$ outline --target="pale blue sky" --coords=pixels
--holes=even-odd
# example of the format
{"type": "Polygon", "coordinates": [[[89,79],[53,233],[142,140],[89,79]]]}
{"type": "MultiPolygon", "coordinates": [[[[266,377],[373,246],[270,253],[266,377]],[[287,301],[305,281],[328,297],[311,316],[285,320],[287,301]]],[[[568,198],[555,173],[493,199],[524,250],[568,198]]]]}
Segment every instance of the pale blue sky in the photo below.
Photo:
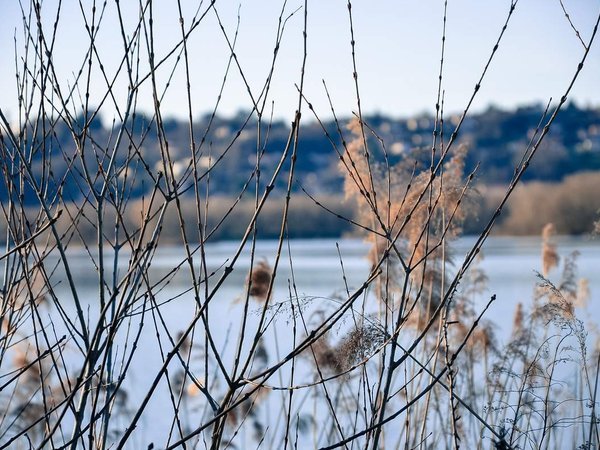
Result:
{"type": "MultiPolygon", "coordinates": [[[[439,65],[444,2],[439,0],[354,0],[353,9],[359,79],[363,111],[403,116],[434,111],[439,65]]],[[[491,104],[508,107],[561,97],[584,50],[564,15],[559,0],[520,0],[502,43],[474,106],[479,111],[491,104]]],[[[357,108],[352,73],[349,24],[346,0],[314,0],[308,2],[308,53],[305,93],[321,116],[329,117],[329,108],[321,80],[327,81],[336,110],[340,116],[347,116],[357,108]]],[[[464,108],[505,20],[510,3],[506,0],[449,0],[444,81],[446,112],[457,112],[464,108]]],[[[228,34],[233,37],[239,7],[241,20],[236,53],[253,92],[257,97],[266,78],[273,53],[277,21],[283,2],[279,0],[216,1],[216,6],[228,34]]],[[[192,35],[189,44],[194,118],[213,109],[229,55],[228,47],[212,10],[192,35]]],[[[299,81],[302,52],[303,11],[299,10],[288,22],[268,99],[275,102],[274,117],[290,119],[298,103],[295,85],[299,81]]],[[[54,55],[54,63],[64,91],[71,85],[84,59],[88,44],[78,1],[64,0],[54,55]]],[[[24,54],[18,1],[1,1],[0,9],[3,25],[0,29],[0,84],[0,106],[13,121],[16,116],[16,94],[14,74],[14,39],[16,29],[19,58],[24,54]]],[[[98,51],[109,74],[114,75],[123,51],[114,0],[109,0],[98,38],[98,51]]],[[[155,34],[157,58],[161,57],[180,37],[177,2],[172,0],[155,0],[155,34]]],[[[595,42],[583,72],[571,96],[581,105],[600,105],[600,42],[595,42]]],[[[588,41],[600,9],[600,0],[562,0],[584,40],[588,41]]],[[[232,67],[219,108],[220,114],[231,115],[241,109],[249,109],[251,102],[237,70],[232,67]]],[[[164,116],[187,117],[184,66],[180,63],[162,105],[164,116]]],[[[90,101],[97,104],[108,89],[94,62],[90,101]]],[[[125,5],[127,34],[132,34],[137,18],[137,1],[122,1],[125,5]]],[[[45,33],[51,33],[57,1],[45,0],[43,4],[45,33]]],[[[115,94],[120,108],[126,104],[127,81],[123,73],[117,80],[115,94]]],[[[150,83],[145,82],[139,100],[140,109],[150,111],[152,103],[150,83]]],[[[158,72],[158,83],[162,86],[175,63],[174,57],[158,72]]],[[[182,0],[188,25],[199,2],[182,0]]],[[[288,0],[285,11],[291,12],[302,6],[304,1],[288,0]]],[[[114,117],[114,108],[109,104],[102,109],[106,119],[114,117]]],[[[83,5],[89,18],[93,2],[86,0],[83,5]]]]}

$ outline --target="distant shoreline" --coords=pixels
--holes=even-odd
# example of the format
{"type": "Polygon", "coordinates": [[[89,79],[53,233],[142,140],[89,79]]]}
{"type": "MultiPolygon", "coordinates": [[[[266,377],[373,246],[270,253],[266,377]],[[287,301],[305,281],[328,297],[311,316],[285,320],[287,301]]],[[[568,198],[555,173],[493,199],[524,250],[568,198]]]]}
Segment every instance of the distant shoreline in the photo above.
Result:
{"type": "MultiPolygon", "coordinates": [[[[582,236],[594,232],[594,223],[600,219],[600,172],[582,172],[566,177],[562,182],[527,182],[519,185],[497,220],[492,234],[496,236],[537,236],[547,223],[554,223],[558,235],[582,236]]],[[[348,221],[355,218],[355,205],[340,195],[319,195],[314,200],[302,194],[296,194],[291,197],[285,237],[296,239],[341,238],[349,236],[360,238],[360,229],[348,221]]],[[[248,197],[236,202],[234,197],[216,195],[208,198],[208,215],[200,218],[204,229],[201,234],[193,224],[198,223],[194,198],[182,198],[187,242],[198,242],[200,235],[212,243],[239,239],[247,229],[254,211],[255,200],[248,197]]],[[[478,235],[493,215],[506,190],[503,186],[476,185],[472,191],[468,212],[462,228],[462,236],[478,235]]],[[[75,233],[71,219],[80,206],[71,203],[59,206],[64,210],[56,225],[58,233],[70,245],[82,239],[92,243],[96,241],[98,231],[91,223],[81,220],[75,233]]],[[[259,239],[274,239],[280,236],[284,202],[283,198],[272,197],[266,202],[258,218],[257,227],[259,239]]],[[[181,228],[177,214],[168,210],[163,219],[160,245],[182,243],[181,228]]],[[[140,200],[131,199],[119,226],[133,231],[141,225],[145,204],[140,200]]],[[[108,209],[105,215],[106,236],[112,236],[115,221],[114,212],[108,209]]],[[[5,217],[0,217],[0,236],[7,236],[5,217]]],[[[90,218],[97,213],[88,203],[84,208],[84,214],[90,218]]],[[[38,216],[39,210],[31,207],[27,214],[30,220],[38,216]]],[[[147,223],[151,228],[156,225],[155,216],[147,223]]],[[[38,239],[47,239],[51,233],[45,232],[38,239]]]]}

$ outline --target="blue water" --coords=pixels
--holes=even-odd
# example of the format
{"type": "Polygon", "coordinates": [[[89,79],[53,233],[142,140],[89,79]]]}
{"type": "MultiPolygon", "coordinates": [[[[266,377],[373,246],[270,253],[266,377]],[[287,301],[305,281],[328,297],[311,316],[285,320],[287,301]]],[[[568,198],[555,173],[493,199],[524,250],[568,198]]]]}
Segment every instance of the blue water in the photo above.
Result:
{"type": "MultiPolygon", "coordinates": [[[[266,318],[273,321],[266,337],[268,358],[271,364],[285,355],[294,346],[293,316],[285,304],[297,295],[304,303],[306,317],[296,317],[297,339],[303,337],[302,322],[306,322],[308,328],[345,298],[346,288],[351,292],[364,282],[369,273],[368,244],[356,239],[337,240],[295,240],[283,246],[271,303],[283,307],[269,309],[266,318]]],[[[160,308],[147,310],[144,316],[144,327],[136,354],[124,385],[128,392],[131,409],[135,409],[151,383],[163,360],[158,348],[159,338],[165,354],[171,347],[165,329],[173,336],[186,328],[194,316],[196,305],[191,290],[190,274],[187,264],[164,280],[159,281],[175,267],[185,260],[185,251],[178,246],[158,249],[147,272],[151,283],[159,283],[152,289],[160,308]],[[161,337],[157,337],[154,323],[157,323],[161,337]]],[[[536,271],[541,271],[541,242],[539,238],[494,237],[485,243],[477,264],[488,276],[487,286],[474,303],[479,311],[493,294],[497,297],[485,317],[496,324],[500,340],[507,341],[517,303],[530,304],[537,280],[536,271]]],[[[210,328],[216,347],[222,350],[224,364],[229,368],[233,362],[233,349],[238,342],[240,322],[243,314],[246,279],[250,265],[250,248],[248,244],[234,266],[233,271],[211,301],[209,309],[210,328]]],[[[561,258],[561,266],[550,273],[549,278],[556,283],[560,283],[562,263],[567,256],[578,250],[578,276],[588,279],[591,297],[586,307],[577,309],[576,314],[586,323],[600,323],[600,241],[587,238],[562,237],[557,239],[557,248],[561,258]]],[[[80,249],[70,249],[67,253],[79,295],[84,303],[86,317],[93,324],[99,308],[98,275],[87,253],[80,249]]],[[[141,422],[135,442],[143,449],[152,440],[161,448],[171,422],[165,415],[165,407],[172,414],[168,391],[163,382],[150,402],[141,422]]],[[[230,241],[207,245],[205,249],[208,272],[215,272],[208,284],[209,294],[235,253],[238,245],[230,241]]],[[[140,306],[130,318],[131,329],[124,326],[114,340],[117,361],[130,350],[125,344],[137,327],[142,316],[140,306]]],[[[60,266],[52,277],[56,296],[69,314],[74,314],[72,297],[60,266]]],[[[278,244],[271,241],[257,242],[254,254],[257,260],[266,260],[271,266],[275,264],[278,244]]],[[[454,272],[476,240],[467,237],[452,243],[455,264],[447,269],[454,272]]],[[[258,325],[262,304],[251,300],[246,333],[253,332],[258,325]]],[[[56,308],[51,306],[41,314],[48,323],[52,322],[58,336],[64,332],[64,326],[56,316],[56,308]]],[[[367,313],[376,311],[377,307],[367,295],[355,302],[355,309],[367,313]]],[[[274,385],[285,386],[290,375],[289,368],[285,368],[269,381],[274,385]]],[[[67,347],[66,362],[73,361],[73,369],[79,368],[76,348],[71,341],[67,347]]],[[[117,262],[118,278],[127,272],[128,254],[123,253],[117,262]]],[[[277,395],[268,400],[281,408],[285,407],[286,395],[277,395]]],[[[299,370],[294,380],[298,383],[310,382],[312,376],[299,370]]],[[[203,373],[201,360],[191,362],[196,373],[203,373]]],[[[194,258],[194,268],[199,276],[200,260],[198,251],[194,258]]],[[[202,326],[197,326],[198,343],[204,342],[202,326]]],[[[189,417],[198,418],[202,411],[196,410],[189,417]]],[[[47,267],[52,266],[54,260],[50,256],[46,261],[47,267]]],[[[342,320],[333,332],[345,326],[342,320]]],[[[247,350],[250,343],[248,339],[242,347],[247,350]]],[[[188,423],[188,428],[193,429],[195,423],[188,423]]],[[[203,289],[200,296],[202,302],[205,294],[203,289]]]]}

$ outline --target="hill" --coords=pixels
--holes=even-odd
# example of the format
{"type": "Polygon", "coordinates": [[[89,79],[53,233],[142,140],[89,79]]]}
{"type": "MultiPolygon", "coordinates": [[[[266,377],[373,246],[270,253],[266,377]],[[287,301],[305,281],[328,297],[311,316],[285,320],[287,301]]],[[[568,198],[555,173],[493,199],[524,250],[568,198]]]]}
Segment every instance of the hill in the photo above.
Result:
{"type": "MultiPolygon", "coordinates": [[[[36,176],[44,177],[43,167],[51,165],[51,180],[46,185],[49,198],[61,189],[65,199],[77,201],[89,195],[84,178],[99,182],[98,171],[114,171],[115,181],[129,177],[132,198],[142,197],[157,182],[158,174],[171,164],[180,181],[179,189],[189,191],[194,164],[190,159],[190,126],[186,123],[172,118],[164,122],[165,136],[158,136],[154,117],[137,114],[128,119],[127,134],[116,136],[117,124],[104,124],[98,116],[85,120],[81,117],[76,119],[78,134],[72,134],[63,119],[33,122],[21,132],[30,134],[32,142],[25,157],[33,161],[32,167],[36,176]],[[160,152],[159,138],[167,140],[169,155],[160,152]],[[109,157],[114,147],[118,148],[114,161],[109,157]]],[[[290,134],[290,125],[281,121],[259,123],[252,114],[242,112],[231,118],[204,116],[193,123],[194,142],[199,156],[195,162],[198,175],[209,180],[210,193],[229,196],[240,194],[260,160],[261,173],[266,174],[257,182],[262,183],[277,162],[290,134]]],[[[544,112],[542,105],[531,105],[511,111],[490,107],[482,113],[470,115],[463,123],[457,142],[467,146],[467,171],[480,164],[478,179],[488,185],[503,184],[509,180],[529,141],[535,134],[544,112]]],[[[526,175],[525,181],[559,182],[567,176],[583,171],[600,170],[600,108],[582,108],[572,103],[561,111],[537,156],[526,175]]],[[[318,122],[313,119],[304,119],[300,131],[295,189],[300,190],[304,186],[314,195],[339,194],[342,190],[342,178],[337,168],[338,154],[344,151],[347,120],[318,122]]],[[[385,151],[392,163],[401,159],[426,162],[429,158],[434,126],[433,117],[425,115],[400,119],[378,114],[364,118],[373,133],[369,137],[373,159],[383,161],[385,151]]],[[[442,138],[447,140],[460,118],[459,114],[445,117],[442,138]]],[[[35,194],[30,188],[23,199],[26,204],[36,202],[35,194]]],[[[14,158],[17,153],[6,143],[3,158],[14,158]]],[[[7,200],[7,187],[4,183],[0,188],[0,200],[7,200]]]]}

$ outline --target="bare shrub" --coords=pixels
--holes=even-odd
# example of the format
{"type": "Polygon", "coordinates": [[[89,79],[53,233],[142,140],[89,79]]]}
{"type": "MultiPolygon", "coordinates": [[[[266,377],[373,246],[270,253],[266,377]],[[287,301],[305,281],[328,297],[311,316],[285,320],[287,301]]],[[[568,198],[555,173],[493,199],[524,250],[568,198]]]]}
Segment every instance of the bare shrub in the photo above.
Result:
{"type": "MultiPolygon", "coordinates": [[[[0,447],[13,449],[234,448],[478,448],[546,448],[574,442],[582,448],[598,447],[597,390],[599,355],[587,351],[586,329],[577,314],[587,293],[577,274],[576,254],[562,259],[562,279],[549,279],[560,259],[547,229],[542,274],[530,306],[519,305],[510,342],[503,348],[486,313],[497,296],[486,293],[486,276],[476,264],[502,210],[511,205],[505,228],[521,233],[553,220],[557,233],[587,231],[598,208],[599,177],[591,173],[566,178],[563,185],[520,184],[585,65],[599,25],[580,34],[565,10],[565,17],[582,44],[582,54],[557,103],[548,105],[517,159],[510,184],[480,211],[478,233],[464,255],[452,249],[479,198],[472,188],[476,172],[464,173],[468,149],[456,141],[510,28],[518,0],[511,1],[461,115],[447,123],[444,114],[447,1],[440,19],[441,49],[434,119],[420,117],[413,147],[391,157],[385,140],[363,115],[353,3],[347,2],[348,51],[356,112],[348,123],[338,117],[327,83],[323,83],[336,129],[327,129],[307,95],[311,40],[308,0],[299,7],[283,1],[273,20],[272,47],[249,47],[268,56],[262,80],[250,77],[240,53],[242,11],[235,25],[223,22],[221,2],[169,3],[168,33],[157,2],[18,2],[22,18],[15,40],[14,74],[17,111],[11,121],[0,104],[1,229],[4,248],[0,261],[0,447]],[[316,295],[303,294],[291,239],[312,234],[332,236],[332,230],[362,236],[368,244],[369,267],[361,280],[347,278],[344,250],[337,244],[339,283],[316,295]],[[312,114],[338,158],[348,204],[340,204],[341,193],[318,197],[299,178],[304,156],[300,148],[307,114],[312,114]],[[271,140],[275,125],[273,88],[292,23],[301,39],[296,80],[286,80],[297,101],[283,139],[271,140]],[[200,49],[219,44],[226,61],[216,68],[207,60],[206,71],[219,71],[208,114],[199,122],[194,88],[200,87],[190,65],[200,49]],[[226,126],[218,120],[224,94],[245,99],[247,108],[226,126]],[[81,54],[69,55],[69,68],[59,55],[68,32],[78,29],[85,46],[81,54]],[[165,116],[164,104],[175,101],[188,120],[185,127],[165,116]],[[184,85],[183,99],[172,99],[171,86],[184,85]],[[246,172],[234,178],[230,170],[241,161],[246,172]],[[576,217],[577,227],[569,229],[561,217],[576,217]],[[228,197],[216,195],[215,185],[227,187],[228,197]],[[106,32],[120,44],[106,48],[106,32]]],[[[564,149],[554,143],[546,147],[555,161],[564,161],[564,149]]],[[[318,278],[321,255],[315,252],[307,261],[318,278]]]]}

